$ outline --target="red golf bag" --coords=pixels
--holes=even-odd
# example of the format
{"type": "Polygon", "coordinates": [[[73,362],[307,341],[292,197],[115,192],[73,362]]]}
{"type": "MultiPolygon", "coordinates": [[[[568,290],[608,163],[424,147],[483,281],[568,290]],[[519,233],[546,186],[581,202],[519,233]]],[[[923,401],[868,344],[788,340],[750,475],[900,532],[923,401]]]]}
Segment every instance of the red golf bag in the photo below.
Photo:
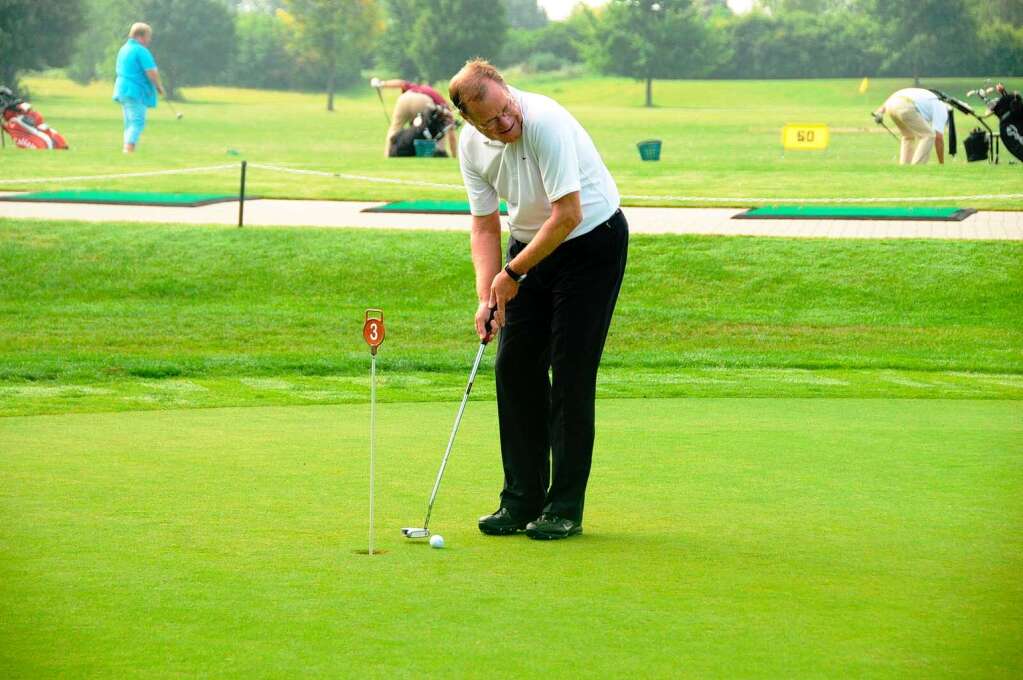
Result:
{"type": "Polygon", "coordinates": [[[11,137],[16,147],[34,149],[68,149],[68,145],[64,137],[56,130],[46,124],[41,114],[32,109],[31,104],[20,99],[8,88],[0,86],[0,129],[11,137]]]}

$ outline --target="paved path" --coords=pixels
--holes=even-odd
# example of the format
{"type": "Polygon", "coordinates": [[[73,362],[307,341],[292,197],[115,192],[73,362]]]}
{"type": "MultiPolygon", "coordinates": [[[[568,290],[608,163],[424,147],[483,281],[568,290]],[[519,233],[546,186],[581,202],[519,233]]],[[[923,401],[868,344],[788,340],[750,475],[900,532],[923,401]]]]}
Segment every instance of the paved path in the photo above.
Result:
{"type": "MultiPolygon", "coordinates": [[[[625,208],[634,233],[663,233],[836,238],[914,238],[1023,240],[1023,211],[1011,212],[982,211],[958,222],[838,220],[732,220],[743,209],[665,208],[625,208]]],[[[470,218],[466,215],[363,213],[364,209],[381,203],[357,202],[259,199],[245,202],[245,226],[297,226],[469,230],[470,218]]],[[[94,221],[157,222],[200,224],[238,224],[238,203],[223,203],[193,208],[19,202],[0,201],[0,218],[29,218],[94,221]]]]}

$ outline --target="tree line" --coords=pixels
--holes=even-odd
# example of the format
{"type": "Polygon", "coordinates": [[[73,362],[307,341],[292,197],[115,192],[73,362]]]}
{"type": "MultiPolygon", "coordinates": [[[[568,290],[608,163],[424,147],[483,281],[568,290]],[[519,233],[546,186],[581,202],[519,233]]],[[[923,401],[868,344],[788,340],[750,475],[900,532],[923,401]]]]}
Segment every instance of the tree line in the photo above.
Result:
{"type": "Polygon", "coordinates": [[[653,105],[653,83],[660,79],[703,78],[745,79],[886,76],[1009,76],[1023,73],[1023,4],[1018,0],[759,0],[752,12],[736,16],[723,0],[612,0],[597,10],[580,7],[564,22],[550,22],[534,0],[61,0],[2,0],[0,12],[0,83],[15,83],[21,71],[61,66],[77,82],[112,79],[116,52],[132,22],[142,20],[154,26],[154,50],[171,97],[179,87],[204,84],[327,92],[327,106],[332,110],[334,93],[360,81],[366,70],[428,83],[445,80],[468,58],[481,55],[502,67],[518,66],[532,72],[562,70],[624,76],[646,81],[647,105],[653,105]]]}

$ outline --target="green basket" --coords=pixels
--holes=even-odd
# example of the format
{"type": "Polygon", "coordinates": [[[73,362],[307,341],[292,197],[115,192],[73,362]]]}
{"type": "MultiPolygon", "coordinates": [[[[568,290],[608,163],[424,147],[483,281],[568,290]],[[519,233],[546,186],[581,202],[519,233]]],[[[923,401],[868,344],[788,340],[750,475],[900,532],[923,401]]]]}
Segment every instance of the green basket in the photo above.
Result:
{"type": "Polygon", "coordinates": [[[661,140],[646,140],[638,143],[637,145],[642,161],[659,161],[662,143],[661,140]]]}
{"type": "Polygon", "coordinates": [[[436,140],[416,139],[414,141],[415,153],[417,157],[433,157],[436,149],[436,140]]]}

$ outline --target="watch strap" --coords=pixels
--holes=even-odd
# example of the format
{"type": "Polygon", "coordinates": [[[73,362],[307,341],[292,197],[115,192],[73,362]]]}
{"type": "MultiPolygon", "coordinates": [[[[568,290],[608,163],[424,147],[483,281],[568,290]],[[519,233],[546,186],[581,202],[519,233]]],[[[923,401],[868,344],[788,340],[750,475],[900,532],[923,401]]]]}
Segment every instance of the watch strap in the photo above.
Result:
{"type": "Polygon", "coordinates": [[[504,270],[512,280],[518,283],[525,279],[527,275],[526,273],[519,274],[512,269],[508,263],[504,268],[504,270]]]}

